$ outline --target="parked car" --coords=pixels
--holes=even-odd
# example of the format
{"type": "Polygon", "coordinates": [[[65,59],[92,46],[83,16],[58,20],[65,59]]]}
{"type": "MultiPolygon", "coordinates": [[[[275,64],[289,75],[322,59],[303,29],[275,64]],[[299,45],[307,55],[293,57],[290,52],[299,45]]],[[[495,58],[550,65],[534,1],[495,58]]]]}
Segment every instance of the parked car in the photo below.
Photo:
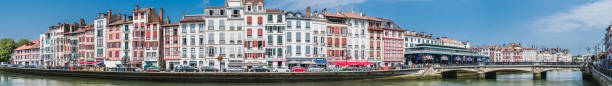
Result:
{"type": "Polygon", "coordinates": [[[306,69],[300,66],[295,66],[290,70],[293,72],[302,72],[306,71],[306,69]]]}
{"type": "Polygon", "coordinates": [[[332,71],[333,72],[342,71],[342,68],[337,67],[333,66],[328,66],[330,67],[327,67],[326,71],[332,71]]]}
{"type": "Polygon", "coordinates": [[[160,72],[160,69],[156,67],[148,67],[144,70],[147,72],[160,72]]]}
{"type": "Polygon", "coordinates": [[[226,68],[226,72],[244,72],[246,71],[242,68],[238,67],[228,67],[230,68],[226,68]]]}
{"type": "Polygon", "coordinates": [[[219,69],[217,69],[211,66],[205,66],[200,68],[202,72],[219,72],[219,69]]]}
{"type": "Polygon", "coordinates": [[[341,70],[343,71],[358,71],[360,69],[356,67],[346,67],[341,70]]]}
{"type": "Polygon", "coordinates": [[[179,66],[175,67],[175,72],[198,72],[198,69],[195,68],[191,66],[183,65],[184,66],[179,66]]]}
{"type": "Polygon", "coordinates": [[[270,70],[261,66],[259,66],[251,68],[252,69],[248,72],[270,72],[270,70]]]}
{"type": "Polygon", "coordinates": [[[274,69],[273,72],[290,72],[291,70],[286,67],[278,67],[274,69]]]}
{"type": "Polygon", "coordinates": [[[325,71],[325,69],[321,67],[312,65],[308,67],[307,71],[310,72],[321,72],[325,71]]]}
{"type": "Polygon", "coordinates": [[[27,65],[23,66],[23,68],[39,68],[39,66],[35,65],[27,65]]]}

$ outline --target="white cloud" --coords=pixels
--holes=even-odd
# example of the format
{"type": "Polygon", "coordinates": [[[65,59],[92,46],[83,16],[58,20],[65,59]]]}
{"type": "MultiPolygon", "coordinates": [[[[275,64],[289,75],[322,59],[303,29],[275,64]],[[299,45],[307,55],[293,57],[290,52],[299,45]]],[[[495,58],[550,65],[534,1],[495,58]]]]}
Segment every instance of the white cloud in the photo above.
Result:
{"type": "Polygon", "coordinates": [[[576,7],[567,12],[563,12],[548,16],[538,19],[533,23],[532,23],[536,31],[543,32],[554,32],[556,33],[561,32],[565,32],[579,30],[585,30],[602,29],[611,24],[612,24],[612,10],[612,0],[601,0],[595,2],[576,7]]]}

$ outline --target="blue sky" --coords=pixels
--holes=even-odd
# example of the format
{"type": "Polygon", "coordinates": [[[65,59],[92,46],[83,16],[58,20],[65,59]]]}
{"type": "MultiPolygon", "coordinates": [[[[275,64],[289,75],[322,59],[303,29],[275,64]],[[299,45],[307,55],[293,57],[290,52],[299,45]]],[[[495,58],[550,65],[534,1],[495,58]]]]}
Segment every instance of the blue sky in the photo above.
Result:
{"type": "MultiPolygon", "coordinates": [[[[313,6],[317,11],[327,7],[329,11],[335,11],[337,6],[342,11],[350,11],[352,6],[354,12],[362,12],[369,16],[388,18],[392,19],[405,29],[412,31],[431,33],[437,36],[442,36],[463,41],[470,41],[473,46],[499,44],[514,42],[520,42],[527,46],[568,48],[575,54],[583,53],[586,46],[592,46],[601,41],[606,27],[612,23],[612,4],[612,0],[266,0],[267,8],[273,8],[294,11],[303,9],[307,6],[313,6]]],[[[38,38],[38,34],[45,32],[49,25],[54,25],[60,22],[73,22],[84,17],[88,23],[92,22],[97,13],[112,9],[114,13],[129,13],[133,6],[163,8],[172,21],[178,21],[183,13],[190,14],[196,14],[203,13],[203,8],[207,6],[218,6],[223,5],[223,0],[107,0],[2,0],[0,6],[0,27],[0,38],[12,38],[17,39],[21,38],[34,39],[38,38]]]]}

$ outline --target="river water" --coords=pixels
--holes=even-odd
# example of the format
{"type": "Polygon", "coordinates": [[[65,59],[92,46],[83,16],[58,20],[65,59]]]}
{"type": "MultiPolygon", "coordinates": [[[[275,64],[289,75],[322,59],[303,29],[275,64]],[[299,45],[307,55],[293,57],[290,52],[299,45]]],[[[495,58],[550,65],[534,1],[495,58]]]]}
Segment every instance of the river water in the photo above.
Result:
{"type": "Polygon", "coordinates": [[[417,80],[395,81],[348,81],[326,82],[291,83],[193,83],[159,82],[135,81],[106,80],[85,78],[63,77],[37,76],[2,72],[0,70],[0,86],[597,86],[592,80],[582,79],[582,74],[580,71],[564,70],[553,71],[547,72],[547,80],[533,80],[533,73],[513,73],[497,75],[497,79],[495,80],[462,79],[453,79],[431,80],[417,80]]]}

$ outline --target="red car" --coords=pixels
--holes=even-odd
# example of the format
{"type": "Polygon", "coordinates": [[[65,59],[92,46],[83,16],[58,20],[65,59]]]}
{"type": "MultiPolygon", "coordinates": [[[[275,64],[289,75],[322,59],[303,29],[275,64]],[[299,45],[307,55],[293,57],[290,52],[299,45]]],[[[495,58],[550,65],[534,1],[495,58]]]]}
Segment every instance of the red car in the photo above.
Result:
{"type": "Polygon", "coordinates": [[[160,72],[160,69],[159,69],[155,67],[147,67],[145,70],[145,71],[150,72],[160,72]]]}
{"type": "Polygon", "coordinates": [[[306,71],[306,69],[300,66],[294,66],[291,71],[294,72],[302,72],[306,71]]]}

